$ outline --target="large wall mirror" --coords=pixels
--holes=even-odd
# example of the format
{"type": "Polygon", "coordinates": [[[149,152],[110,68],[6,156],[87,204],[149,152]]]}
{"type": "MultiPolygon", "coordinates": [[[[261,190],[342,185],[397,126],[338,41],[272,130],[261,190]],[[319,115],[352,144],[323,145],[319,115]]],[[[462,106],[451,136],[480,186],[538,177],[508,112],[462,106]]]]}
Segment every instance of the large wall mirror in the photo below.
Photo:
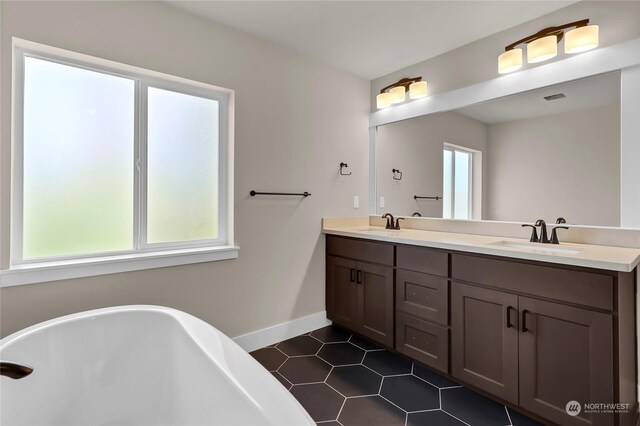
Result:
{"type": "Polygon", "coordinates": [[[554,222],[560,216],[573,225],[621,226],[621,71],[613,71],[499,98],[453,110],[425,115],[378,126],[375,165],[376,214],[390,212],[397,215],[455,219],[530,222],[539,218],[554,222]]]}

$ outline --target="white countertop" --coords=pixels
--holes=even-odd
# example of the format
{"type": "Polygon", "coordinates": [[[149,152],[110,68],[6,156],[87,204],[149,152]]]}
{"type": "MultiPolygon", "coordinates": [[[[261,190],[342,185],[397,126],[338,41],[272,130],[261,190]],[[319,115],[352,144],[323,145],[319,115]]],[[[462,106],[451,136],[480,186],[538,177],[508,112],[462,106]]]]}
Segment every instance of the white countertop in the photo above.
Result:
{"type": "Polygon", "coordinates": [[[528,240],[494,236],[441,232],[411,229],[393,230],[387,230],[383,227],[344,224],[345,226],[338,225],[324,226],[322,232],[328,234],[387,242],[498,256],[568,265],[624,272],[630,272],[640,263],[640,249],[606,246],[568,243],[552,244],[530,243],[528,240]]]}

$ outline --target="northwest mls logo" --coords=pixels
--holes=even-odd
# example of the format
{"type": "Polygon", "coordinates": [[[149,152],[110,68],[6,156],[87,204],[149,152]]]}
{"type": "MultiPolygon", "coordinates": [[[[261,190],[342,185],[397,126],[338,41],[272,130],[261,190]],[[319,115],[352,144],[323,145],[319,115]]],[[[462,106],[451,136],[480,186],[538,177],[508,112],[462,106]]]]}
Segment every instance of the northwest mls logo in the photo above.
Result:
{"type": "Polygon", "coordinates": [[[567,414],[571,416],[575,416],[579,415],[581,411],[581,407],[580,403],[574,400],[567,402],[565,409],[567,414]]]}

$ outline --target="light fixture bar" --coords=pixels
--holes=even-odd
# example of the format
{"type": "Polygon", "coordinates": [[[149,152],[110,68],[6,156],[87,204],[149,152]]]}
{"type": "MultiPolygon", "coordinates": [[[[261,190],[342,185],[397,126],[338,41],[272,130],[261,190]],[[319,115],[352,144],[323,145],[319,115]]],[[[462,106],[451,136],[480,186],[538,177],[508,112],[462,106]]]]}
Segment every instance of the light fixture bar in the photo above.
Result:
{"type": "Polygon", "coordinates": [[[523,38],[506,46],[504,51],[498,58],[498,74],[504,74],[519,70],[522,66],[523,49],[518,46],[526,45],[528,63],[537,63],[546,61],[556,56],[558,52],[558,44],[564,37],[564,52],[570,54],[582,52],[598,47],[599,25],[589,25],[590,19],[583,19],[561,25],[544,28],[536,33],[523,38]]]}
{"type": "Polygon", "coordinates": [[[406,91],[412,83],[422,81],[422,77],[420,75],[419,77],[409,78],[404,78],[395,83],[394,83],[383,88],[380,91],[381,94],[388,91],[393,88],[398,87],[404,87],[406,91]]]}
{"type": "Polygon", "coordinates": [[[427,96],[427,82],[422,80],[421,76],[401,79],[400,80],[381,89],[376,98],[377,106],[378,109],[385,108],[393,104],[404,102],[406,99],[406,93],[408,90],[410,94],[409,99],[418,99],[427,96]]]}
{"type": "Polygon", "coordinates": [[[577,21],[558,26],[545,28],[534,34],[523,38],[505,47],[505,51],[511,50],[521,44],[528,43],[535,40],[548,36],[553,35],[557,36],[558,42],[561,41],[564,36],[564,30],[570,28],[577,28],[589,25],[589,19],[585,19],[577,21]]]}

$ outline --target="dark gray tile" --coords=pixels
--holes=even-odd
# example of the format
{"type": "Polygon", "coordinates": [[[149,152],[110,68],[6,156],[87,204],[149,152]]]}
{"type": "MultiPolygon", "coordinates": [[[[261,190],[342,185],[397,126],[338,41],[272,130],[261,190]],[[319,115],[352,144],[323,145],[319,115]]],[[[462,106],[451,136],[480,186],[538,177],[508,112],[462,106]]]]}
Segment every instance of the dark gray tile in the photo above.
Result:
{"type": "Polygon", "coordinates": [[[322,345],[322,343],[315,339],[307,335],[299,336],[284,341],[277,344],[277,348],[289,356],[312,355],[316,354],[322,345]]]}
{"type": "Polygon", "coordinates": [[[336,421],[329,421],[325,422],[318,422],[317,424],[320,426],[342,426],[336,421]]]}
{"type": "Polygon", "coordinates": [[[310,335],[325,343],[342,342],[348,341],[351,336],[351,333],[341,328],[331,325],[326,327],[316,330],[310,333],[310,335]]]}
{"type": "Polygon", "coordinates": [[[365,355],[365,351],[350,343],[334,343],[330,344],[325,344],[319,352],[318,356],[331,364],[335,366],[361,363],[365,355]]]}
{"type": "Polygon", "coordinates": [[[366,340],[355,335],[351,335],[353,336],[349,339],[350,342],[363,349],[368,351],[369,350],[379,350],[383,348],[380,346],[367,340],[366,340]]]}
{"type": "Polygon", "coordinates": [[[274,371],[278,369],[284,362],[288,357],[278,350],[274,348],[263,348],[250,353],[250,355],[254,358],[269,371],[274,371]]]}
{"type": "Polygon", "coordinates": [[[504,406],[493,401],[466,388],[441,389],[442,409],[459,419],[475,426],[491,426],[508,425],[509,421],[504,406]]]}
{"type": "Polygon", "coordinates": [[[326,378],[331,369],[331,366],[316,356],[306,356],[302,357],[290,358],[279,368],[278,372],[293,384],[298,384],[319,382],[323,382],[326,378]]]}
{"type": "Polygon", "coordinates": [[[360,365],[355,366],[351,366],[335,367],[331,372],[326,382],[347,397],[377,394],[380,388],[382,377],[369,369],[360,365]]]}
{"type": "Polygon", "coordinates": [[[440,410],[415,413],[410,413],[408,416],[407,426],[464,426],[465,424],[446,413],[440,410]]]}
{"type": "Polygon", "coordinates": [[[288,390],[291,388],[292,384],[279,373],[274,371],[273,373],[272,371],[272,375],[278,379],[283,386],[288,390]]]}
{"type": "Polygon", "coordinates": [[[412,375],[391,377],[384,378],[380,394],[384,397],[406,411],[416,411],[440,408],[439,393],[437,388],[428,384],[412,375]]]}
{"type": "Polygon", "coordinates": [[[406,413],[382,398],[378,396],[369,396],[371,397],[353,398],[347,399],[337,420],[345,426],[371,426],[375,425],[396,426],[405,426],[406,413]]]}
{"type": "Polygon", "coordinates": [[[384,376],[389,375],[407,374],[412,372],[411,371],[412,362],[405,358],[385,350],[386,351],[381,351],[367,352],[364,359],[363,364],[384,376]]]}
{"type": "Polygon", "coordinates": [[[290,391],[292,395],[296,398],[309,414],[315,422],[331,420],[335,420],[345,399],[324,383],[317,384],[297,385],[292,387],[290,391]]]}
{"type": "Polygon", "coordinates": [[[439,388],[449,387],[460,386],[459,384],[449,379],[444,377],[430,369],[419,364],[414,362],[413,370],[413,374],[439,388]]]}
{"type": "Polygon", "coordinates": [[[513,426],[543,426],[542,424],[512,409],[507,408],[513,426]]]}

